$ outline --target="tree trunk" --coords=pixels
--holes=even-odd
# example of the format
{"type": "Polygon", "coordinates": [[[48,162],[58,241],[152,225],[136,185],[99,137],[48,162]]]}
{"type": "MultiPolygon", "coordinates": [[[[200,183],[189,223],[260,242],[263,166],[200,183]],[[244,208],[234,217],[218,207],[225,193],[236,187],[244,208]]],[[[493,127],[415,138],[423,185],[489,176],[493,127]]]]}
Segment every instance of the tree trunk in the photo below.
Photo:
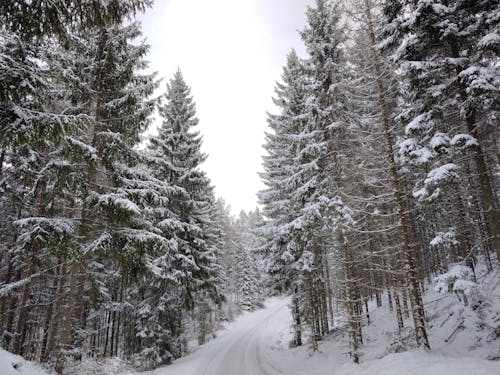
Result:
{"type": "Polygon", "coordinates": [[[311,330],[311,340],[313,352],[318,350],[317,333],[316,320],[314,312],[314,304],[315,306],[313,291],[313,285],[311,272],[308,272],[306,276],[306,292],[308,299],[309,306],[308,311],[308,317],[309,323],[311,330]]]}
{"type": "MultiPolygon", "coordinates": [[[[12,298],[8,295],[0,297],[0,326],[3,330],[4,333],[10,330],[10,327],[7,326],[7,322],[5,318],[6,316],[6,310],[9,305],[9,300],[12,298]]],[[[7,257],[6,263],[7,265],[7,269],[4,281],[4,285],[8,285],[10,283],[15,270],[14,271],[13,252],[9,250],[7,257]]],[[[0,340],[7,338],[5,337],[0,337],[0,340]]],[[[5,334],[2,335],[5,336],[5,334]]],[[[8,347],[8,345],[5,346],[8,347]]]]}
{"type": "Polygon", "coordinates": [[[364,304],[365,302],[365,308],[367,321],[367,325],[370,325],[370,316],[368,304],[368,298],[365,298],[364,304]]]}
{"type": "Polygon", "coordinates": [[[396,309],[396,314],[398,326],[398,330],[401,334],[402,329],[404,328],[404,324],[402,311],[401,306],[399,295],[399,293],[394,290],[393,293],[396,309]]]}
{"type": "Polygon", "coordinates": [[[53,309],[53,313],[50,318],[50,324],[46,334],[44,337],[44,345],[42,345],[42,351],[41,362],[48,362],[50,359],[55,348],[55,340],[57,335],[57,331],[61,320],[61,304],[63,300],[64,290],[64,286],[66,282],[66,262],[63,262],[60,266],[58,281],[55,296],[55,306],[53,309]]]}
{"type": "Polygon", "coordinates": [[[62,374],[64,369],[66,356],[65,353],[69,344],[73,327],[75,305],[79,295],[78,281],[81,270],[81,266],[77,261],[73,261],[70,273],[70,287],[69,294],[64,313],[57,351],[55,369],[58,374],[62,374]]]}
{"type": "Polygon", "coordinates": [[[346,282],[346,295],[347,299],[346,303],[349,317],[349,323],[351,352],[351,356],[354,363],[359,363],[359,350],[360,344],[359,339],[362,335],[359,331],[356,307],[357,300],[354,282],[354,274],[352,270],[353,264],[351,251],[345,240],[342,228],[338,224],[337,231],[337,237],[343,256],[343,263],[346,282]]]}
{"type": "Polygon", "coordinates": [[[327,300],[329,314],[330,320],[330,324],[333,328],[334,323],[333,302],[333,295],[331,286],[330,269],[328,258],[328,255],[326,250],[326,246],[322,246],[324,252],[323,256],[324,264],[324,269],[326,286],[327,300]]]}
{"type": "Polygon", "coordinates": [[[48,339],[48,334],[50,330],[50,326],[55,319],[55,312],[56,308],[53,304],[57,303],[58,296],[57,291],[58,291],[59,279],[56,273],[53,280],[52,293],[53,293],[51,301],[48,305],[45,316],[45,321],[42,338],[41,347],[40,354],[41,352],[40,361],[44,363],[44,354],[46,350],[48,339]]]}
{"type": "MultiPolygon", "coordinates": [[[[30,291],[30,284],[33,280],[29,280],[23,287],[20,298],[18,302],[18,306],[16,314],[17,317],[16,322],[14,334],[11,344],[10,351],[15,354],[23,355],[22,344],[24,340],[23,334],[25,331],[26,318],[28,307],[28,299],[30,291]]],[[[33,273],[34,269],[32,260],[28,262],[27,268],[24,274],[24,278],[30,277],[33,273]]]]}
{"type": "MultiPolygon", "coordinates": [[[[486,220],[486,226],[488,231],[491,235],[493,247],[497,256],[497,262],[500,262],[500,215],[494,193],[494,187],[491,182],[488,170],[479,132],[479,127],[476,120],[476,109],[473,107],[465,108],[465,120],[467,131],[479,142],[473,149],[475,163],[479,177],[479,181],[481,204],[486,220]]],[[[461,57],[455,40],[450,40],[450,46],[453,53],[453,57],[457,58],[461,57]]],[[[468,98],[468,94],[465,86],[459,82],[459,89],[462,100],[466,103],[468,98]]],[[[461,73],[460,68],[456,67],[457,75],[461,73]]]]}
{"type": "MultiPolygon", "coordinates": [[[[500,262],[500,217],[493,193],[492,187],[488,173],[481,145],[475,146],[475,159],[477,170],[479,174],[479,182],[481,193],[481,201],[484,214],[486,221],[486,227],[488,232],[491,233],[491,242],[497,256],[497,262],[500,262]]],[[[477,133],[475,129],[474,113],[466,117],[466,119],[469,131],[477,138],[477,133]]]]}
{"type": "Polygon", "coordinates": [[[294,346],[301,346],[302,344],[302,336],[301,321],[300,308],[298,292],[298,288],[296,287],[295,286],[294,296],[292,301],[292,305],[294,321],[294,346]]]}
{"type": "Polygon", "coordinates": [[[3,150],[0,150],[0,177],[2,177],[3,173],[3,167],[5,156],[5,150],[1,149],[3,150]]]}
{"type": "Polygon", "coordinates": [[[368,1],[369,0],[365,0],[365,7],[368,24],[368,31],[370,39],[373,62],[372,67],[376,82],[378,93],[378,103],[380,112],[382,116],[383,126],[386,143],[387,159],[390,166],[390,170],[395,197],[398,208],[398,214],[400,221],[401,232],[403,239],[403,248],[405,263],[406,277],[410,294],[417,346],[421,345],[430,350],[430,346],[425,326],[424,309],[418,282],[418,272],[415,262],[415,257],[412,250],[410,240],[411,236],[410,229],[410,225],[406,203],[403,197],[403,189],[400,185],[400,178],[394,157],[393,144],[394,144],[391,129],[390,111],[387,103],[385,99],[386,90],[382,75],[382,71],[378,53],[376,49],[376,41],[372,18],[372,9],[368,1]]]}
{"type": "MultiPolygon", "coordinates": [[[[24,284],[18,304],[16,325],[13,339],[10,350],[13,353],[22,355],[22,351],[23,333],[25,328],[26,318],[28,308],[27,303],[33,279],[35,256],[36,250],[32,243],[30,246],[29,253],[27,260],[26,270],[23,277],[32,279],[24,284]]],[[[46,186],[43,180],[38,187],[35,202],[35,211],[34,213],[36,217],[41,217],[46,203],[45,200],[45,192],[46,186]]],[[[42,163],[45,167],[48,161],[48,155],[42,155],[41,158],[42,163]]]]}

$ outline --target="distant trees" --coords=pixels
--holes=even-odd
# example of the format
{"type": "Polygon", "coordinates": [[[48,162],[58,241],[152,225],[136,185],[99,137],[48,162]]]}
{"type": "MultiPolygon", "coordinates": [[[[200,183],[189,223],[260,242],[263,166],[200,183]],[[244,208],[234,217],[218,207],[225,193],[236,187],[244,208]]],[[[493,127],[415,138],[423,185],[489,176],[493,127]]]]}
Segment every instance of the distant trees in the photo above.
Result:
{"type": "Polygon", "coordinates": [[[240,311],[252,311],[262,306],[268,287],[265,272],[262,253],[262,240],[259,229],[262,225],[263,217],[258,209],[249,213],[241,212],[237,218],[230,214],[230,207],[220,198],[217,202],[218,210],[217,217],[221,226],[224,240],[222,250],[220,254],[225,277],[223,287],[223,292],[226,297],[226,301],[222,306],[220,313],[226,318],[231,319],[240,311]]]}
{"type": "Polygon", "coordinates": [[[295,335],[293,344],[300,346],[304,330],[310,332],[313,349],[317,348],[317,339],[329,332],[328,317],[341,313],[349,330],[351,355],[355,362],[359,361],[359,347],[363,344],[362,325],[371,323],[367,300],[374,297],[379,307],[383,304],[382,292],[386,292],[389,309],[395,313],[395,323],[401,334],[405,317],[412,316],[415,343],[429,349],[422,293],[426,280],[446,271],[449,265],[459,263],[472,270],[479,256],[491,268],[496,265],[498,256],[496,248],[499,181],[494,171],[498,168],[498,133],[495,126],[498,97],[494,60],[497,36],[491,18],[499,6],[488,2],[471,5],[464,2],[392,1],[356,0],[343,7],[333,1],[318,0],[307,12],[307,24],[301,35],[309,55],[302,60],[292,51],[287,60],[281,82],[277,84],[275,102],[280,112],[269,115],[270,132],[266,136],[263,179],[267,187],[259,195],[265,217],[265,229],[271,277],[281,289],[291,293],[295,335]],[[340,18],[353,27],[340,26],[340,18]]]}

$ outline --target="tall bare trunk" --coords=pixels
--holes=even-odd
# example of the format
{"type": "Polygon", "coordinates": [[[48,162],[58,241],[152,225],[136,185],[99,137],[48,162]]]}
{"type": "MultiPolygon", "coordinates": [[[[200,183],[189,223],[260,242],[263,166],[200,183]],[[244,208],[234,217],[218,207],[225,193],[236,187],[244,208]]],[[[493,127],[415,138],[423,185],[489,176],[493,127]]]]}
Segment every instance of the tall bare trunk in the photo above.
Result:
{"type": "Polygon", "coordinates": [[[373,61],[372,68],[374,74],[378,92],[378,104],[382,119],[385,138],[387,159],[389,164],[395,198],[398,209],[398,214],[400,221],[400,230],[402,236],[406,275],[410,296],[415,330],[415,335],[417,346],[423,345],[425,348],[430,349],[426,328],[423,303],[421,296],[418,276],[418,272],[415,260],[415,255],[411,243],[410,223],[408,209],[404,196],[404,190],[402,186],[394,157],[393,143],[393,137],[391,131],[391,119],[389,107],[385,98],[386,92],[386,86],[383,79],[381,62],[376,47],[376,40],[372,17],[372,8],[369,0],[365,0],[365,10],[370,41],[370,47],[373,61]]]}
{"type": "MultiPolygon", "coordinates": [[[[12,340],[10,349],[13,353],[22,354],[22,348],[23,334],[25,329],[26,317],[28,308],[27,303],[29,296],[31,285],[36,277],[33,274],[35,270],[34,263],[37,250],[33,244],[30,244],[29,253],[27,258],[27,262],[23,276],[25,279],[32,278],[24,284],[18,304],[16,325],[13,340],[12,340]]],[[[45,199],[45,195],[46,185],[45,181],[41,181],[37,188],[35,202],[35,210],[34,215],[41,218],[46,204],[45,199]]],[[[41,157],[41,163],[44,167],[48,163],[49,159],[47,154],[43,153],[41,157]]]]}
{"type": "Polygon", "coordinates": [[[5,150],[1,149],[3,150],[0,150],[0,177],[2,177],[3,171],[3,167],[5,156],[5,150]]]}
{"type": "Polygon", "coordinates": [[[55,371],[59,374],[63,373],[66,357],[66,352],[70,341],[73,325],[75,305],[79,295],[79,290],[78,286],[79,274],[81,271],[81,265],[75,259],[72,263],[70,274],[70,286],[68,298],[64,312],[64,314],[56,357],[55,371]]]}
{"type": "Polygon", "coordinates": [[[48,362],[50,359],[55,348],[55,342],[57,334],[61,319],[61,304],[63,300],[64,292],[64,288],[66,281],[66,262],[63,262],[59,268],[59,272],[57,286],[53,305],[53,312],[50,316],[49,327],[44,338],[44,345],[42,345],[42,351],[41,362],[48,362]]]}
{"type": "MultiPolygon", "coordinates": [[[[481,146],[479,143],[474,150],[475,163],[479,177],[479,183],[480,187],[482,208],[486,219],[486,228],[489,233],[491,233],[491,242],[497,256],[497,262],[500,262],[500,216],[493,191],[493,189],[488,172],[483,151],[481,146]]],[[[467,126],[470,133],[478,139],[475,120],[475,112],[471,111],[466,118],[467,126]]]]}
{"type": "Polygon", "coordinates": [[[351,348],[351,356],[354,363],[359,363],[359,352],[360,342],[359,340],[361,336],[358,325],[359,323],[358,314],[356,310],[357,297],[353,268],[353,257],[350,248],[346,243],[341,225],[338,225],[337,232],[337,239],[343,254],[343,265],[345,277],[346,295],[347,300],[346,303],[349,319],[350,342],[351,348]]]}

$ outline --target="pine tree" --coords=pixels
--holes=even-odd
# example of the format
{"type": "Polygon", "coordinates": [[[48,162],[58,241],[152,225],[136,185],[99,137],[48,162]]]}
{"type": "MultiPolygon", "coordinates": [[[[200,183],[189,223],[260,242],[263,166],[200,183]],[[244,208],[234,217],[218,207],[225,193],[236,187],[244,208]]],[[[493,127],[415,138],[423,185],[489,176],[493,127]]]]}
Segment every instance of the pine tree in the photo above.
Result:
{"type": "Polygon", "coordinates": [[[281,110],[279,115],[268,114],[268,123],[273,133],[267,133],[265,148],[269,155],[263,157],[265,173],[260,174],[268,188],[259,193],[260,202],[264,205],[264,214],[268,219],[263,229],[264,236],[269,239],[266,245],[270,254],[268,267],[271,275],[275,275],[272,280],[273,287],[282,292],[290,289],[290,279],[293,279],[293,269],[290,269],[290,258],[293,254],[287,254],[286,244],[289,240],[286,225],[292,221],[297,212],[297,207],[292,206],[291,197],[293,189],[291,178],[297,148],[300,141],[300,134],[304,126],[303,114],[306,95],[305,86],[305,74],[304,67],[294,50],[287,56],[287,63],[283,70],[282,83],[276,83],[274,103],[281,110]]]}
{"type": "MultiPolygon", "coordinates": [[[[499,6],[493,2],[484,2],[479,5],[456,1],[445,3],[437,2],[401,2],[390,3],[384,7],[388,25],[385,44],[394,49],[393,58],[403,69],[401,73],[409,96],[407,108],[399,115],[405,126],[405,139],[400,146],[400,151],[407,162],[419,166],[420,178],[416,183],[413,194],[422,200],[432,201],[446,193],[446,186],[474,171],[477,177],[472,182],[477,188],[479,195],[474,187],[470,192],[477,200],[482,213],[480,218],[491,240],[491,244],[498,256],[498,203],[495,198],[496,182],[490,178],[492,165],[486,157],[495,141],[493,129],[497,110],[493,104],[495,95],[495,68],[491,63],[495,47],[490,42],[495,34],[489,15],[494,14],[499,6]],[[466,163],[459,162],[462,154],[470,155],[466,163]],[[397,8],[404,9],[404,15],[397,16],[395,12],[397,8]],[[403,42],[408,34],[414,35],[410,43],[403,42]]],[[[464,225],[460,225],[461,243],[467,248],[462,258],[471,257],[470,234],[466,233],[464,225]]],[[[464,217],[462,197],[456,206],[457,216],[464,217]]],[[[484,246],[488,247],[488,240],[483,237],[484,246]]]]}
{"type": "MultiPolygon", "coordinates": [[[[339,194],[339,182],[343,179],[341,156],[344,151],[341,146],[344,123],[342,84],[345,75],[343,66],[342,47],[344,36],[340,26],[340,12],[338,4],[327,1],[317,1],[314,8],[308,8],[306,26],[301,35],[309,55],[306,64],[308,83],[306,88],[308,95],[306,110],[306,126],[301,135],[304,142],[296,158],[295,181],[300,181],[294,200],[303,202],[300,219],[301,235],[305,250],[298,266],[303,267],[308,274],[306,278],[306,289],[311,293],[309,297],[313,324],[313,346],[315,340],[329,331],[328,316],[331,304],[331,295],[328,286],[328,250],[325,246],[324,238],[333,239],[335,231],[340,234],[350,220],[347,207],[339,194]]],[[[337,241],[345,236],[338,235],[337,241]]]]}
{"type": "Polygon", "coordinates": [[[334,228],[340,229],[344,220],[349,220],[344,204],[337,194],[335,178],[342,177],[338,170],[339,165],[335,160],[341,151],[337,148],[335,137],[339,138],[339,130],[342,126],[343,104],[340,92],[343,73],[341,53],[342,33],[339,26],[339,11],[329,1],[318,1],[315,6],[307,9],[307,26],[301,34],[310,57],[301,63],[293,53],[289,56],[284,75],[284,85],[278,87],[276,103],[282,111],[281,116],[270,116],[269,123],[275,133],[268,136],[267,148],[271,154],[265,161],[266,172],[263,176],[270,189],[261,193],[261,201],[266,204],[264,214],[271,218],[267,225],[269,234],[277,239],[271,248],[271,253],[278,271],[293,276],[283,266],[288,264],[291,269],[299,271],[300,281],[291,287],[297,295],[292,308],[296,322],[296,343],[301,341],[299,333],[301,314],[307,321],[311,329],[313,348],[317,348],[317,340],[329,331],[329,317],[333,320],[332,297],[330,282],[329,253],[331,249],[326,244],[336,238],[334,228]],[[289,208],[280,210],[280,205],[289,208]]]}
{"type": "Polygon", "coordinates": [[[184,274],[181,278],[185,289],[185,302],[188,307],[192,302],[192,293],[200,288],[211,290],[215,299],[218,293],[215,286],[208,282],[213,275],[215,264],[213,263],[215,254],[210,250],[204,230],[208,226],[211,208],[213,204],[212,191],[209,180],[199,168],[207,156],[200,151],[202,142],[200,134],[192,129],[198,124],[198,120],[195,116],[195,105],[190,94],[190,89],[186,84],[179,70],[168,84],[165,97],[166,101],[160,108],[160,114],[164,120],[160,130],[160,135],[156,140],[152,140],[151,153],[158,165],[158,177],[167,181],[176,191],[171,202],[170,208],[180,223],[181,229],[177,234],[178,250],[176,262],[184,274]]]}
{"type": "MultiPolygon", "coordinates": [[[[169,240],[175,244],[175,248],[170,254],[162,254],[152,261],[160,277],[168,281],[163,293],[171,294],[168,285],[173,285],[175,299],[169,305],[176,308],[177,320],[181,325],[183,311],[194,309],[198,298],[203,299],[203,306],[210,301],[217,304],[221,298],[219,273],[220,269],[218,254],[217,234],[211,220],[215,205],[210,182],[204,172],[199,169],[207,156],[201,152],[202,141],[198,132],[193,129],[198,123],[193,99],[180,71],[177,71],[168,84],[164,102],[158,109],[163,120],[158,136],[151,139],[148,152],[151,167],[156,178],[168,184],[170,191],[168,209],[160,209],[157,226],[169,240]]],[[[179,326],[174,330],[176,335],[183,335],[183,328],[179,326]]],[[[184,349],[179,349],[174,358],[182,355],[184,349]]]]}
{"type": "Polygon", "coordinates": [[[300,213],[300,202],[292,201],[294,189],[298,182],[293,179],[294,175],[295,158],[303,142],[302,134],[306,122],[304,114],[307,93],[306,88],[307,79],[303,63],[293,50],[287,57],[287,63],[283,70],[282,83],[276,83],[274,102],[281,112],[277,115],[268,114],[268,123],[272,132],[266,134],[266,141],[265,148],[269,155],[263,156],[265,173],[260,174],[267,188],[259,193],[259,199],[263,206],[263,213],[267,219],[260,230],[266,241],[263,246],[268,262],[266,267],[270,276],[271,288],[281,293],[293,293],[294,297],[292,309],[294,313],[295,329],[294,346],[302,344],[302,322],[305,305],[303,280],[298,278],[298,269],[292,265],[301,257],[301,250],[293,243],[294,221],[300,213]]]}
{"type": "Polygon", "coordinates": [[[423,250],[415,251],[422,244],[413,239],[412,230],[415,226],[411,210],[412,199],[406,196],[405,182],[401,176],[399,161],[395,152],[394,114],[392,109],[395,105],[398,92],[393,72],[394,68],[378,50],[377,7],[372,1],[359,1],[354,9],[360,28],[356,39],[357,45],[352,61],[356,61],[357,71],[355,75],[358,85],[352,95],[360,100],[357,111],[363,136],[361,152],[364,148],[368,153],[362,156],[362,160],[371,157],[371,162],[362,161],[364,170],[372,172],[371,181],[377,181],[377,185],[370,183],[360,192],[362,197],[368,192],[372,192],[362,200],[362,206],[358,208],[373,213],[366,223],[369,227],[364,229],[374,233],[378,230],[387,234],[375,242],[371,234],[370,244],[388,240],[383,261],[388,266],[384,276],[390,286],[390,301],[395,300],[397,320],[399,332],[403,327],[403,311],[399,300],[402,295],[406,313],[406,289],[407,287],[412,301],[415,331],[417,343],[429,347],[425,325],[423,305],[420,293],[420,276],[421,264],[419,255],[423,250]],[[406,284],[403,288],[403,276],[399,269],[406,269],[406,284]],[[369,200],[369,197],[384,197],[383,200],[369,200]],[[391,192],[388,197],[385,192],[391,192]],[[380,217],[382,211],[384,218],[380,217]]]}
{"type": "MultiPolygon", "coordinates": [[[[146,175],[140,169],[140,157],[133,148],[139,141],[139,135],[148,125],[153,103],[147,99],[156,86],[153,76],[136,74],[136,70],[144,67],[143,57],[149,48],[145,44],[133,45],[130,41],[140,35],[139,24],[133,23],[127,26],[116,24],[87,34],[85,39],[98,41],[94,44],[78,38],[80,56],[92,60],[90,71],[83,71],[76,92],[71,92],[79,103],[86,103],[87,108],[82,108],[92,121],[82,138],[70,140],[72,148],[81,151],[87,158],[83,164],[84,173],[81,177],[82,192],[75,200],[79,203],[75,208],[78,224],[79,248],[70,259],[69,276],[70,282],[56,359],[56,371],[62,371],[65,351],[70,342],[71,331],[75,328],[74,318],[78,326],[84,326],[86,322],[82,320],[83,304],[76,297],[86,290],[85,270],[97,263],[102,265],[109,275],[116,271],[123,280],[136,277],[145,270],[144,254],[151,248],[169,246],[164,238],[155,234],[142,211],[153,197],[146,175]]],[[[105,298],[107,308],[100,312],[116,318],[116,313],[110,310],[124,292],[113,292],[111,299],[105,298]]],[[[113,354],[115,342],[113,342],[115,323],[113,318],[109,350],[113,354]]],[[[100,280],[106,284],[117,285],[118,278],[100,280]]],[[[110,328],[108,324],[103,355],[107,355],[108,332],[110,328]]]]}
{"type": "Polygon", "coordinates": [[[126,1],[114,0],[109,1],[97,0],[78,0],[69,2],[65,0],[58,0],[47,2],[43,1],[34,3],[29,0],[14,0],[0,3],[0,20],[5,29],[16,33],[25,40],[42,36],[52,35],[63,38],[67,37],[73,27],[84,28],[108,25],[112,23],[118,23],[130,16],[135,16],[138,12],[142,12],[152,4],[151,0],[126,1]]]}
{"type": "Polygon", "coordinates": [[[161,182],[153,180],[138,167],[141,159],[133,147],[139,142],[139,135],[146,127],[154,104],[146,99],[156,86],[152,76],[138,75],[135,70],[144,68],[143,58],[148,46],[129,43],[141,33],[136,23],[125,27],[115,24],[70,37],[69,50],[53,46],[46,58],[50,68],[50,81],[57,97],[50,97],[52,107],[65,112],[64,116],[84,119],[77,130],[61,132],[62,136],[43,139],[38,145],[32,136],[28,144],[42,162],[33,171],[32,207],[15,223],[19,229],[17,239],[21,260],[18,264],[30,282],[23,284],[11,347],[16,351],[26,351],[19,347],[26,331],[25,324],[31,285],[39,273],[48,273],[53,281],[53,295],[46,298],[62,301],[59,307],[50,302],[45,313],[45,328],[40,351],[44,361],[55,360],[56,371],[62,372],[67,354],[81,348],[86,338],[86,303],[105,308],[94,314],[92,324],[98,325],[100,313],[109,316],[103,355],[116,354],[118,344],[119,322],[122,312],[116,308],[123,301],[126,281],[131,281],[146,269],[144,254],[151,249],[168,247],[168,241],[154,232],[154,228],[143,210],[157,198],[157,192],[162,189],[161,182]],[[108,285],[113,292],[105,296],[108,285]]]}

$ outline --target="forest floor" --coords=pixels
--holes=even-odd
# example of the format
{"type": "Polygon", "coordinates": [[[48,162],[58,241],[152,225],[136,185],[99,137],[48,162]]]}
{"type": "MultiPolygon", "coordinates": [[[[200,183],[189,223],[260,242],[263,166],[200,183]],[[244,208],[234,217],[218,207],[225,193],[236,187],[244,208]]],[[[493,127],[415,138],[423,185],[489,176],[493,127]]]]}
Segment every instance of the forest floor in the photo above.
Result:
{"type": "MultiPolygon", "coordinates": [[[[321,342],[317,353],[312,353],[310,345],[289,349],[291,318],[287,298],[270,298],[262,310],[244,313],[217,333],[216,338],[194,350],[190,355],[176,361],[171,365],[141,374],[146,375],[418,375],[500,375],[500,269],[486,275],[479,273],[480,292],[486,299],[479,310],[467,307],[453,294],[443,296],[434,291],[433,285],[428,285],[424,298],[428,320],[428,329],[432,348],[430,352],[411,347],[412,333],[410,328],[405,328],[401,336],[394,333],[397,329],[394,313],[390,313],[386,306],[376,308],[371,300],[370,324],[363,327],[364,344],[361,350],[361,365],[351,363],[348,352],[348,338],[340,318],[336,328],[321,342]],[[398,353],[405,346],[408,351],[398,353]]],[[[0,375],[34,375],[49,374],[38,366],[0,349],[0,375]],[[13,364],[18,364],[18,369],[13,369],[13,364]]],[[[71,374],[136,374],[121,361],[111,359],[97,367],[92,359],[72,368],[71,374]]],[[[405,327],[412,327],[408,317],[405,321],[405,327]]]]}

